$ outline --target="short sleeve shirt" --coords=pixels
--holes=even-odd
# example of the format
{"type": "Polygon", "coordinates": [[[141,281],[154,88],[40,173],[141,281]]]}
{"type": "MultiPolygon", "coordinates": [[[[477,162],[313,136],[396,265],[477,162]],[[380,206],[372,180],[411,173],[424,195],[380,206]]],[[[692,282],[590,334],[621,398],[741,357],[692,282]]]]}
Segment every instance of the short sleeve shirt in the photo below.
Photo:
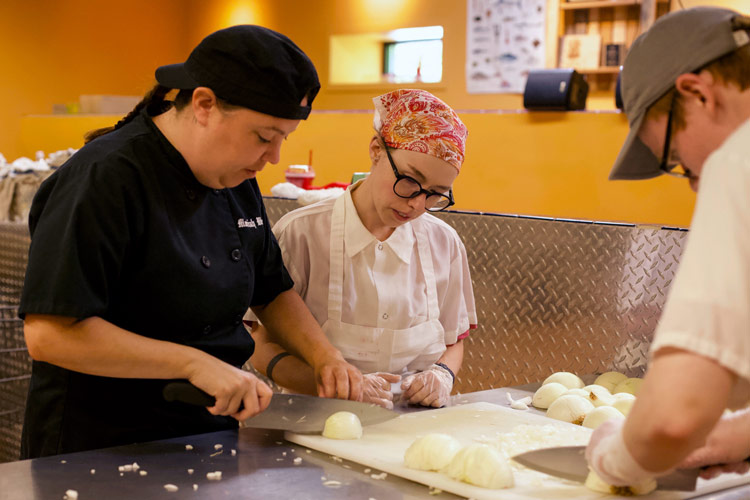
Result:
{"type": "MultiPolygon", "coordinates": [[[[266,304],[293,285],[270,227],[256,180],[249,180],[232,189],[213,190],[200,184],[183,158],[144,112],[127,125],[89,143],[43,183],[35,198],[30,213],[31,247],[19,314],[50,314],[84,319],[95,315],[136,334],[195,347],[239,368],[250,356],[255,345],[240,320],[249,306],[266,304]]],[[[209,415],[204,408],[162,401],[163,380],[121,379],[85,375],[45,363],[34,362],[23,442],[26,457],[82,450],[209,431],[236,426],[235,420],[209,415]]]]}
{"type": "MultiPolygon", "coordinates": [[[[428,234],[436,282],[440,322],[444,328],[446,346],[468,335],[470,328],[475,328],[477,323],[473,291],[465,248],[454,228],[428,213],[398,227],[390,237],[381,242],[371,234],[361,222],[352,201],[351,188],[344,193],[346,210],[342,321],[367,327],[405,329],[425,321],[428,315],[426,284],[416,244],[413,225],[420,224],[428,234]]],[[[323,325],[328,318],[328,296],[331,219],[335,199],[329,199],[288,213],[275,224],[274,231],[279,241],[285,262],[295,283],[295,289],[302,297],[319,324],[323,325]]]]}
{"type": "Polygon", "coordinates": [[[738,376],[732,391],[729,406],[733,408],[744,406],[750,402],[750,122],[745,122],[706,160],[702,172],[696,206],[686,247],[651,347],[653,353],[664,347],[674,347],[698,353],[715,360],[738,376]]]}

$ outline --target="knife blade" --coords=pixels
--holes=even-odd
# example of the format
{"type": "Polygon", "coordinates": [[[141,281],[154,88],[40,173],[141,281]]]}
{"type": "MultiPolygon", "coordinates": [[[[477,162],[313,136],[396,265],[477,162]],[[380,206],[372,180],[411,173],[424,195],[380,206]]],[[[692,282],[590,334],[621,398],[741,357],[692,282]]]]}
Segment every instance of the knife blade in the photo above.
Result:
{"type": "MultiPolygon", "coordinates": [[[[588,464],[585,458],[585,446],[569,446],[567,447],[557,447],[538,449],[517,455],[511,458],[524,466],[550,475],[579,482],[585,482],[589,472],[588,464]]],[[[694,491],[700,469],[679,469],[669,474],[657,478],[657,489],[685,491],[694,491]]]]}
{"type": "MultiPolygon", "coordinates": [[[[356,415],[363,426],[379,423],[396,417],[400,414],[373,404],[339,399],[323,398],[308,395],[275,393],[267,409],[260,413],[245,420],[244,425],[248,427],[285,430],[297,433],[319,433],[323,431],[326,419],[331,415],[339,411],[347,411],[356,415]]],[[[209,407],[215,405],[215,398],[188,382],[170,382],[163,388],[163,397],[168,401],[178,401],[190,404],[209,407]]]]}

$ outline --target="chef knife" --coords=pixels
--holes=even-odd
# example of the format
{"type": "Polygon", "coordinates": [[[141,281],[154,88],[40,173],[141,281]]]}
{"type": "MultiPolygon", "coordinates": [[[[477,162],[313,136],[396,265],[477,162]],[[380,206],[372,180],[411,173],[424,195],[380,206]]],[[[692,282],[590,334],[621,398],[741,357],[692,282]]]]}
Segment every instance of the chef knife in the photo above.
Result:
{"type": "MultiPolygon", "coordinates": [[[[557,447],[540,449],[527,452],[511,457],[517,462],[529,468],[554,476],[579,482],[585,482],[589,472],[588,464],[585,458],[585,446],[570,446],[566,447],[557,447]]],[[[657,482],[657,489],[685,491],[694,491],[700,469],[679,469],[667,475],[656,478],[657,482]]]]}
{"type": "MultiPolygon", "coordinates": [[[[298,433],[319,433],[323,431],[326,419],[331,415],[339,411],[347,411],[356,415],[363,426],[379,423],[397,417],[399,414],[376,405],[354,401],[318,397],[306,395],[274,393],[268,408],[259,414],[245,420],[244,425],[248,427],[286,430],[298,433]]],[[[178,401],[196,405],[209,407],[214,405],[215,398],[188,382],[170,382],[163,388],[163,396],[168,401],[178,401]]]]}

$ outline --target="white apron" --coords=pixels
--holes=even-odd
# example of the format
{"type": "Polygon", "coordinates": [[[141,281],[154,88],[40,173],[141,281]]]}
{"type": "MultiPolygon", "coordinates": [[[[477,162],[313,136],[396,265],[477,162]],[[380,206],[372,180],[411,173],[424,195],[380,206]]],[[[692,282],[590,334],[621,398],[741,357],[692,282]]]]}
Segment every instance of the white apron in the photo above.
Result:
{"type": "Polygon", "coordinates": [[[425,369],[437,361],[446,349],[443,326],[439,321],[439,313],[435,275],[426,233],[420,224],[412,225],[415,234],[419,256],[426,282],[428,313],[427,320],[410,328],[397,330],[375,327],[369,327],[341,322],[344,267],[345,196],[340,196],[334,204],[331,221],[330,252],[330,269],[328,303],[328,317],[322,328],[330,342],[341,352],[345,359],[365,373],[381,371],[399,374],[425,369]]]}

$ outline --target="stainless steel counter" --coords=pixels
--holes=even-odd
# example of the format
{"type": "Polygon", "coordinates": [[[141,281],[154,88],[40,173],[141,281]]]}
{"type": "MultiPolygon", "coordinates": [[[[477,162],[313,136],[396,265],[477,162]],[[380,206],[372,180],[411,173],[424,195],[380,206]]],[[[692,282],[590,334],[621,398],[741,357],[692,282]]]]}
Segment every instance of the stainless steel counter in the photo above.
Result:
{"type": "MultiPolygon", "coordinates": [[[[451,499],[460,497],[447,493],[432,495],[427,487],[392,475],[377,480],[378,470],[370,470],[358,464],[334,458],[284,441],[282,432],[245,428],[238,431],[226,431],[78,453],[0,464],[0,500],[20,500],[63,499],[66,491],[72,489],[78,492],[80,500],[160,499],[199,498],[207,500],[247,498],[331,499],[395,500],[425,498],[451,499]],[[221,471],[221,480],[208,480],[207,473],[221,471]],[[119,471],[120,466],[138,464],[138,470],[119,471]],[[167,483],[179,487],[178,492],[169,492],[164,487],[167,483]]],[[[521,389],[497,389],[453,396],[454,404],[484,401],[504,405],[508,403],[506,391],[517,398],[530,393],[521,389]]],[[[750,484],[742,487],[694,498],[720,500],[750,499],[750,484]]],[[[412,407],[398,406],[398,412],[421,411],[412,407]]]]}

